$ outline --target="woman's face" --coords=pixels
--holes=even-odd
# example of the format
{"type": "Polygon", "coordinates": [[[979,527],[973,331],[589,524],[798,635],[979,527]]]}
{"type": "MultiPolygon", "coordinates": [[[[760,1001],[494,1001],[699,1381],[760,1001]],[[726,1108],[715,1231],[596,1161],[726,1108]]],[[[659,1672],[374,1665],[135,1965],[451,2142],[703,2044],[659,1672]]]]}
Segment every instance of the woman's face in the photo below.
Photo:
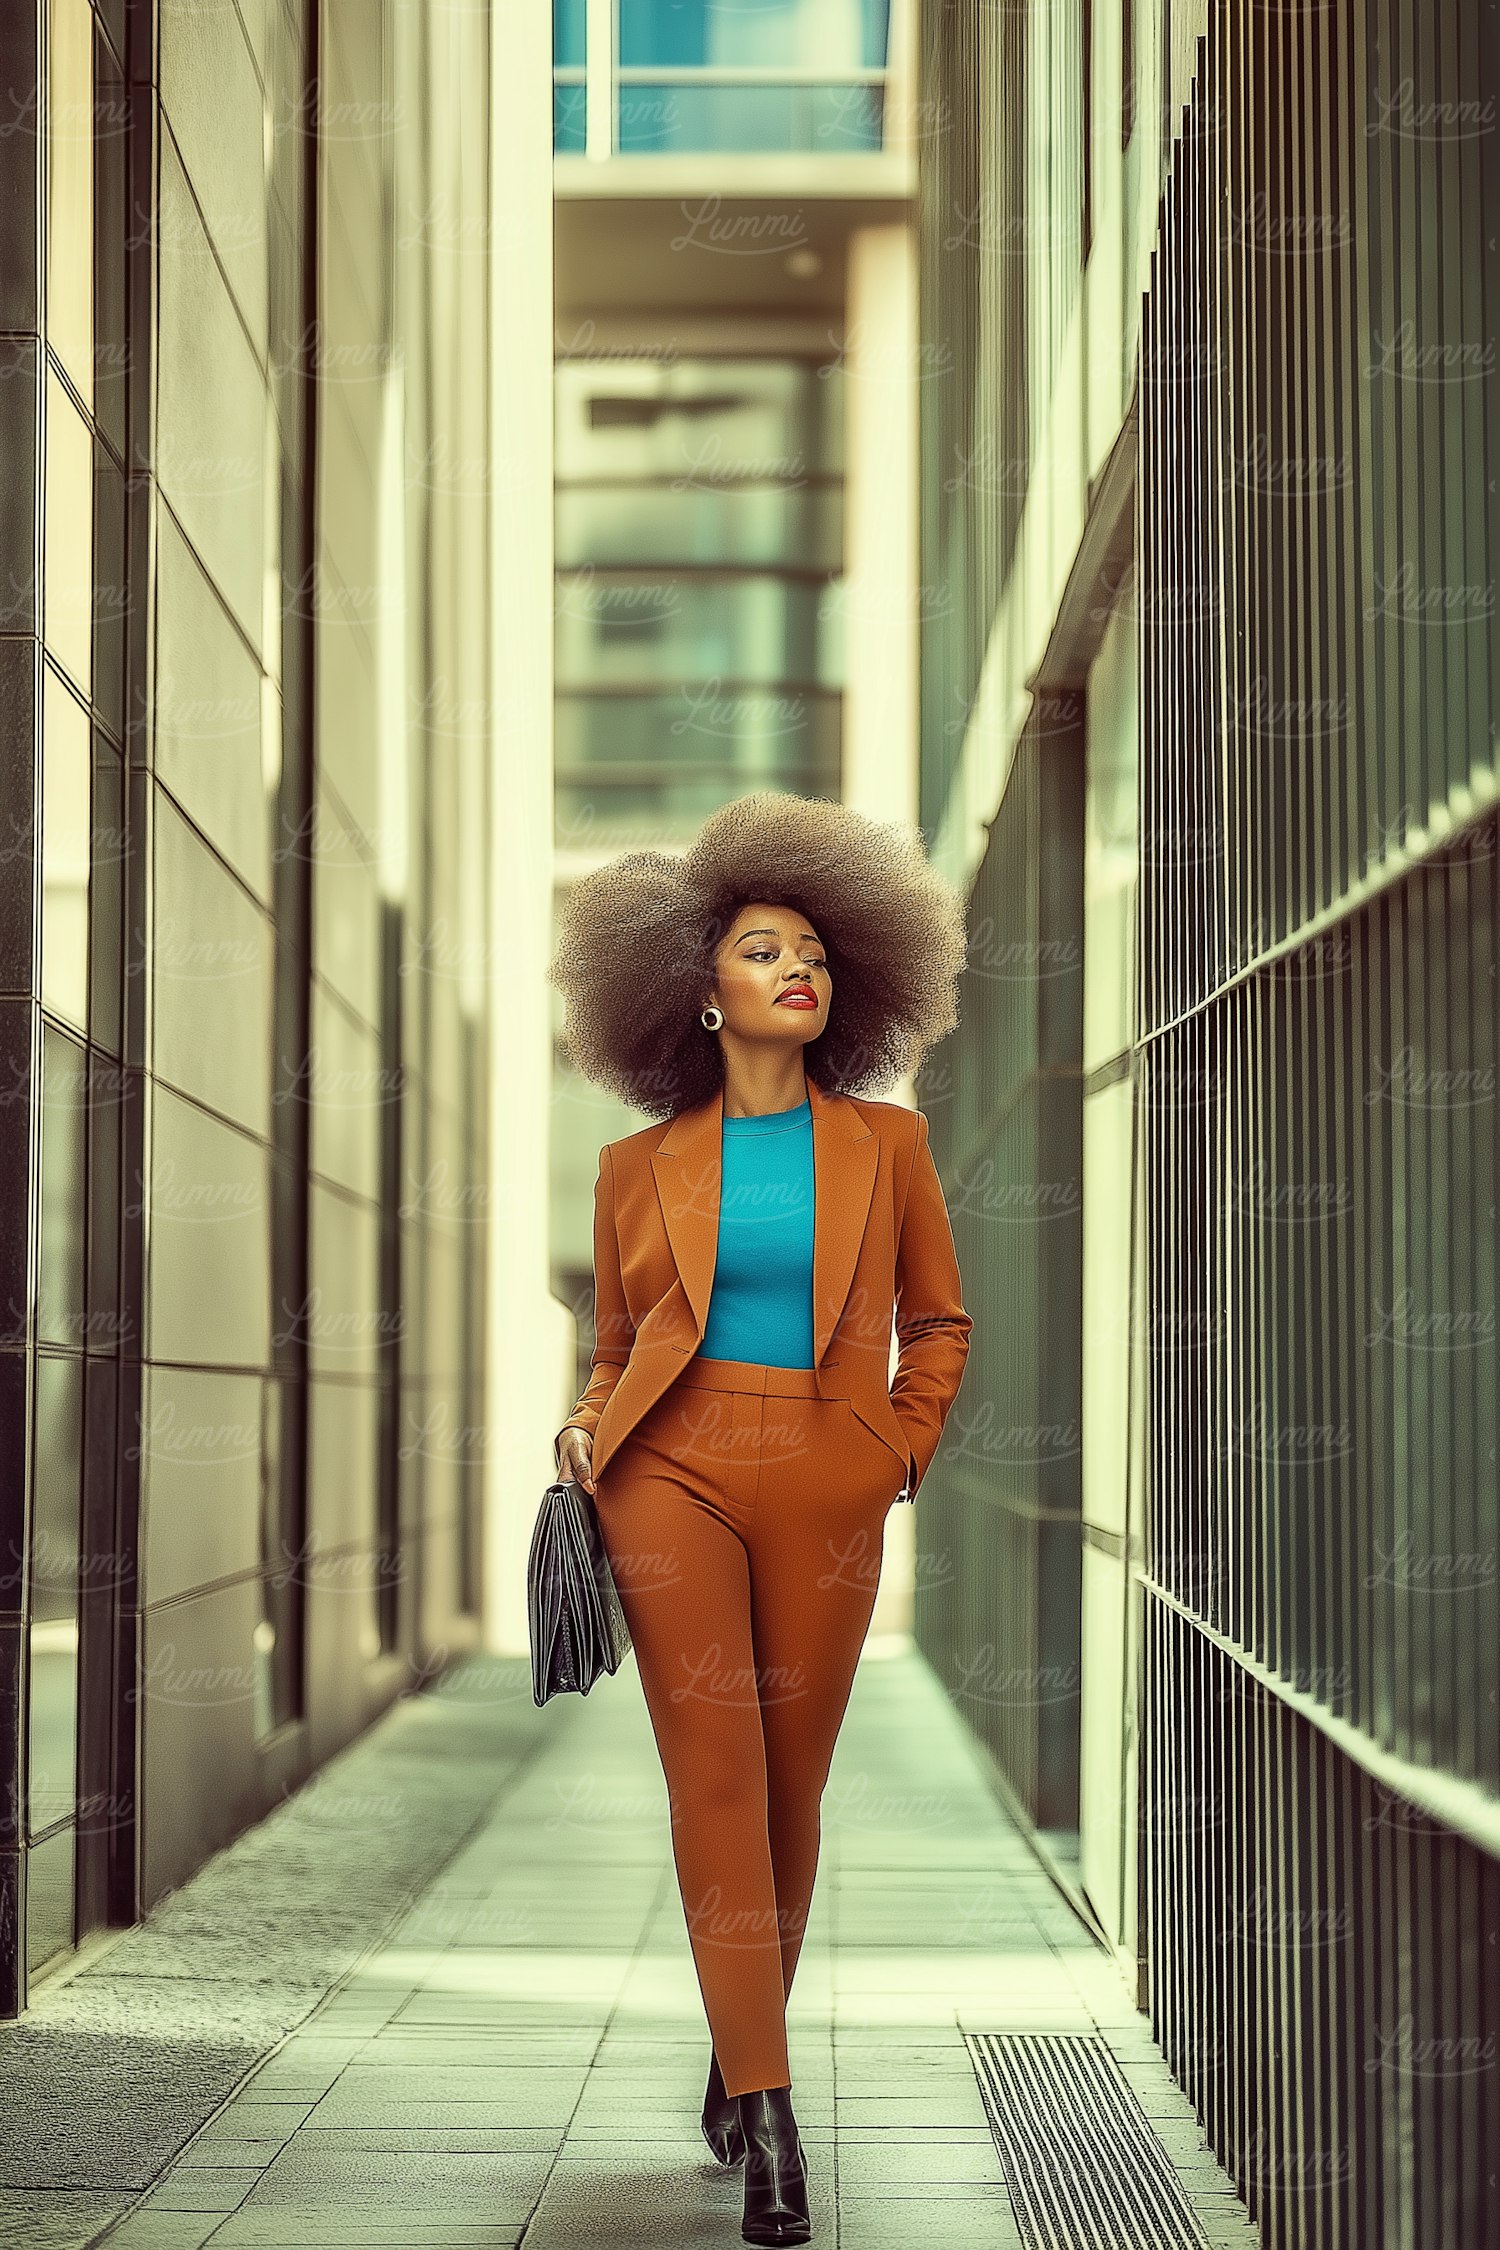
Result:
{"type": "Polygon", "coordinates": [[[805,1045],[827,1028],[832,985],[826,954],[809,918],[797,909],[759,901],[742,908],[717,951],[715,983],[708,997],[724,1011],[724,1032],[755,1041],[805,1045]]]}

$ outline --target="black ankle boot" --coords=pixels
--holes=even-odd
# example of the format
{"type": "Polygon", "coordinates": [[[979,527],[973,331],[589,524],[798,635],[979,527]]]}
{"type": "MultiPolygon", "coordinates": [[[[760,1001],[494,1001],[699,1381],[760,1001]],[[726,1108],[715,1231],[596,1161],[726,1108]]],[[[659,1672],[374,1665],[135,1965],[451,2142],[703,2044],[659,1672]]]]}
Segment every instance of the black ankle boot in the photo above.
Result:
{"type": "Polygon", "coordinates": [[[701,2122],[704,2136],[715,2158],[722,2164],[733,2166],[741,2161],[745,2152],[744,2139],[739,2123],[736,2099],[726,2093],[716,2052],[712,2052],[701,2122]]]}
{"type": "Polygon", "coordinates": [[[745,2172],[742,2235],[746,2241],[771,2244],[800,2244],[809,2240],[811,2232],[803,2151],[792,2110],[789,2086],[739,2094],[736,2098],[738,2119],[745,2143],[745,2172]]]}

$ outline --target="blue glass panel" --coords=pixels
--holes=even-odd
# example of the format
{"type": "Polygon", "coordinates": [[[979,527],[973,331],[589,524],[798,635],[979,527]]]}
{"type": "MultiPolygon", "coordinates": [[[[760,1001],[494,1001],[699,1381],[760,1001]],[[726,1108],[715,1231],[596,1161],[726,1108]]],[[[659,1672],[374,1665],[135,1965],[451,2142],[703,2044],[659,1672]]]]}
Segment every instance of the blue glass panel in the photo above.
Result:
{"type": "Polygon", "coordinates": [[[554,85],[554,152],[559,153],[583,153],[586,146],[586,104],[585,87],[575,84],[554,85]]]}
{"type": "Polygon", "coordinates": [[[553,67],[581,66],[585,61],[586,0],[553,0],[553,67]]]}
{"type": "Polygon", "coordinates": [[[804,67],[828,70],[830,75],[851,68],[883,68],[887,58],[888,0],[619,0],[619,62],[626,67],[714,65],[769,68],[804,67]]]}
{"type": "Polygon", "coordinates": [[[737,153],[786,152],[841,154],[877,151],[882,145],[883,93],[878,86],[839,84],[777,86],[666,84],[630,81],[620,87],[616,142],[621,153],[708,152],[737,153]]]}

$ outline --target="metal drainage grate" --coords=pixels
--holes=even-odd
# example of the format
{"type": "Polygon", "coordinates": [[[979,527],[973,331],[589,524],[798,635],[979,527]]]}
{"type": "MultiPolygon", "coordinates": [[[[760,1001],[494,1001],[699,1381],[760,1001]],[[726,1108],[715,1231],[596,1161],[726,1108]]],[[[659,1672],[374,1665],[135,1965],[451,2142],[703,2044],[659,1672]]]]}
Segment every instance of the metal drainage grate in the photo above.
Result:
{"type": "Polygon", "coordinates": [[[1171,2164],[1105,2040],[1085,2034],[965,2034],[1026,2250],[1204,2250],[1205,2239],[1171,2164]]]}

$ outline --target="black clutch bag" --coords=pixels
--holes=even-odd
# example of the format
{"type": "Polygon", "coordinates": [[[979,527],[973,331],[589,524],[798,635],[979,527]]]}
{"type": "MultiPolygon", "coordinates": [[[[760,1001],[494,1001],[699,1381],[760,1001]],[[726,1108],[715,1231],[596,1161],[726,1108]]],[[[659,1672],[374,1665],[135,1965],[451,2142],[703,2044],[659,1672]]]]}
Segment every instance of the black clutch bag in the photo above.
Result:
{"type": "Polygon", "coordinates": [[[588,1693],[602,1672],[616,1673],[632,1642],[606,1555],[592,1499],[575,1481],[565,1481],[548,1486],[533,1529],[528,1566],[528,1605],[534,1703],[541,1706],[556,1692],[588,1693]]]}

